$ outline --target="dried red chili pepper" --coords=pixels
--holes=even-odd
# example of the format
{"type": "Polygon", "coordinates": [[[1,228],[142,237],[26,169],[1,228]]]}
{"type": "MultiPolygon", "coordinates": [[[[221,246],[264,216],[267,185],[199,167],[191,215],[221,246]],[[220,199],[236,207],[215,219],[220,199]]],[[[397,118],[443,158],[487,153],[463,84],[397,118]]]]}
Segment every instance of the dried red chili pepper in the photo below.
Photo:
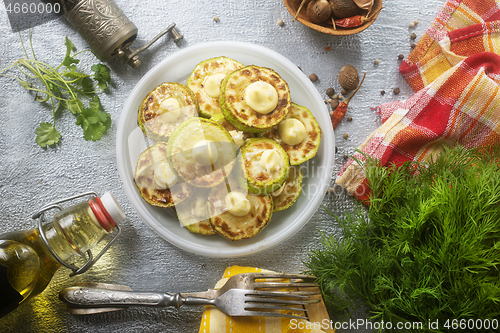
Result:
{"type": "Polygon", "coordinates": [[[365,78],[366,74],[365,72],[360,83],[354,92],[344,101],[339,104],[333,112],[331,119],[333,129],[335,130],[344,117],[346,113],[347,107],[349,102],[352,98],[357,92],[360,88],[365,78]]]}
{"type": "Polygon", "coordinates": [[[368,17],[362,16],[363,15],[358,15],[342,19],[334,20],[333,21],[334,28],[336,29],[336,25],[337,26],[345,28],[353,28],[358,27],[362,25],[366,22],[371,21],[377,13],[381,11],[384,7],[383,7],[378,10],[368,17]]]}
{"type": "Polygon", "coordinates": [[[361,26],[364,22],[369,21],[369,20],[370,19],[360,15],[356,15],[356,16],[340,19],[334,21],[336,26],[338,27],[349,28],[357,27],[361,26]]]}

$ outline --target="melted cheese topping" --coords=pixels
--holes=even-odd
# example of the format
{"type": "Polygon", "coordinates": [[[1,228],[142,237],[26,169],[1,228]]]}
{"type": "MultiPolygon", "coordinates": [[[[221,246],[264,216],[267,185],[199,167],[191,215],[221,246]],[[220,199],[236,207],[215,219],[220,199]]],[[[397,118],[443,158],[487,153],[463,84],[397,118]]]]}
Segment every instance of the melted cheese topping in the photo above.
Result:
{"type": "Polygon", "coordinates": [[[159,113],[162,120],[163,121],[169,123],[175,122],[179,117],[181,113],[181,106],[179,102],[176,98],[170,97],[162,101],[159,107],[159,113]]]}
{"type": "Polygon", "coordinates": [[[241,147],[244,143],[244,141],[243,132],[242,131],[232,130],[233,131],[229,131],[230,135],[231,135],[233,140],[235,144],[241,147]]]}
{"type": "Polygon", "coordinates": [[[244,94],[244,100],[248,106],[258,113],[263,114],[267,114],[273,111],[276,107],[278,103],[278,94],[275,88],[271,84],[262,81],[258,81],[251,84],[245,89],[244,94]]]}
{"type": "Polygon", "coordinates": [[[219,73],[220,74],[216,74],[210,75],[206,77],[205,78],[203,82],[203,87],[205,91],[209,96],[213,98],[217,98],[219,96],[220,90],[220,86],[221,82],[225,77],[227,75],[223,74],[219,73]]]}
{"type": "Polygon", "coordinates": [[[262,152],[262,154],[260,160],[260,164],[268,173],[273,172],[280,169],[283,165],[283,160],[280,155],[276,150],[272,149],[267,149],[262,152]]]}
{"type": "Polygon", "coordinates": [[[302,142],[306,137],[306,129],[304,125],[300,120],[294,118],[286,119],[279,124],[278,129],[279,134],[280,138],[285,144],[292,145],[296,145],[302,142]]]}
{"type": "Polygon", "coordinates": [[[218,153],[217,148],[213,142],[209,140],[201,140],[194,145],[193,150],[193,156],[198,163],[205,166],[213,165],[217,161],[218,157],[218,153]]]}
{"type": "Polygon", "coordinates": [[[229,192],[225,197],[225,203],[226,207],[231,215],[236,216],[245,216],[250,212],[251,208],[251,204],[244,194],[240,192],[229,192]]]}
{"type": "Polygon", "coordinates": [[[200,219],[205,219],[206,217],[206,208],[205,199],[201,197],[198,197],[192,205],[191,208],[191,214],[200,219]]]}
{"type": "Polygon", "coordinates": [[[155,165],[153,173],[155,183],[161,188],[167,188],[175,184],[177,180],[177,176],[175,174],[169,166],[169,164],[165,162],[162,162],[155,165]]]}

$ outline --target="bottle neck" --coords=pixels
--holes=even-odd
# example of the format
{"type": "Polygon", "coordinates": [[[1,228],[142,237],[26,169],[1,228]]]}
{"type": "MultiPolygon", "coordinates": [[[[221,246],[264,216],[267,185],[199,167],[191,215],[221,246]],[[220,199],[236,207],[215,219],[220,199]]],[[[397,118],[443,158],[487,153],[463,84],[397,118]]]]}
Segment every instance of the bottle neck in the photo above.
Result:
{"type": "Polygon", "coordinates": [[[105,215],[103,211],[96,202],[91,199],[87,202],[83,202],[63,210],[56,214],[52,222],[43,226],[48,244],[59,258],[65,261],[73,257],[83,255],[86,251],[91,249],[103,239],[107,234],[113,230],[113,224],[105,215]]]}

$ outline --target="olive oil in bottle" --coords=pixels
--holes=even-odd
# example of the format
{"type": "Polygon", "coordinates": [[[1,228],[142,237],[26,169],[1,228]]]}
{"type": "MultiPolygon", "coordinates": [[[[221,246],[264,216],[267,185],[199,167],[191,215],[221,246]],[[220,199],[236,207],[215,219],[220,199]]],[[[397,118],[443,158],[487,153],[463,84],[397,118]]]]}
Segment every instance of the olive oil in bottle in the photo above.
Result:
{"type": "Polygon", "coordinates": [[[42,225],[43,212],[54,207],[67,199],[58,202],[41,211],[39,227],[25,231],[7,233],[0,236],[0,318],[15,309],[22,302],[37,295],[44,290],[57,270],[63,265],[73,270],[73,275],[83,273],[98,259],[114,240],[116,236],[94,260],[90,259],[83,267],[79,268],[65,262],[71,258],[81,256],[88,252],[109,234],[120,227],[116,224],[125,219],[125,215],[121,207],[111,193],[107,192],[102,197],[92,196],[88,200],[62,210],[55,214],[52,222],[42,225]]]}

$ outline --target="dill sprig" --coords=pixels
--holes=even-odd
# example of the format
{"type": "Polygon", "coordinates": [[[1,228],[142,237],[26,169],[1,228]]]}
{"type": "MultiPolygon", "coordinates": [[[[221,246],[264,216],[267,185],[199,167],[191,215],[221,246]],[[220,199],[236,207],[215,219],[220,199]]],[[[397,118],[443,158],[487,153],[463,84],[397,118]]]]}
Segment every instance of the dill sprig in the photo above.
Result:
{"type": "Polygon", "coordinates": [[[483,149],[445,148],[440,155],[427,164],[407,163],[400,167],[382,167],[369,158],[364,168],[373,193],[367,213],[361,208],[344,219],[335,218],[343,231],[342,240],[323,234],[321,249],[311,252],[306,263],[310,273],[316,275],[330,311],[336,314],[344,313],[355,305],[358,300],[365,302],[370,308],[369,320],[381,322],[422,322],[424,331],[447,331],[453,328],[441,326],[436,330],[425,325],[437,321],[442,325],[451,320],[500,319],[500,146],[483,149]]]}

